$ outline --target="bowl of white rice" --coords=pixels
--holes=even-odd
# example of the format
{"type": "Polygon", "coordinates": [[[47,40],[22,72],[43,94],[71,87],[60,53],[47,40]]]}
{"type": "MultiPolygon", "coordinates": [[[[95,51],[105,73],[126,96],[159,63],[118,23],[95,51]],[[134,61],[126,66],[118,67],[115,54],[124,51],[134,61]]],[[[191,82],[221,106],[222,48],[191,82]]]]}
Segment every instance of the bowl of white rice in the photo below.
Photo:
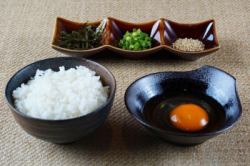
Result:
{"type": "Polygon", "coordinates": [[[84,59],[69,57],[61,57],[59,58],[54,58],[38,61],[23,68],[13,75],[7,84],[5,91],[6,99],[16,120],[26,132],[38,138],[55,143],[66,143],[73,142],[80,139],[86,135],[94,131],[104,123],[111,109],[115,95],[116,85],[115,79],[111,72],[103,66],[95,62],[84,59]]]}

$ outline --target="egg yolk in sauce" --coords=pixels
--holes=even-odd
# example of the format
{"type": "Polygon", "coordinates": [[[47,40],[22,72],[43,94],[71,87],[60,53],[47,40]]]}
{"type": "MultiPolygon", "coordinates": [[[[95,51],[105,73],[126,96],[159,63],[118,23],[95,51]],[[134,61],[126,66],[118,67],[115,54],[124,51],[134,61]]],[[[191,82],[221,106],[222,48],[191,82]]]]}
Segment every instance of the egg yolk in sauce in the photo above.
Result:
{"type": "Polygon", "coordinates": [[[173,109],[170,113],[170,121],[173,126],[178,129],[187,132],[194,132],[198,131],[202,129],[207,125],[209,120],[207,112],[201,107],[195,104],[181,104],[173,109]]]}

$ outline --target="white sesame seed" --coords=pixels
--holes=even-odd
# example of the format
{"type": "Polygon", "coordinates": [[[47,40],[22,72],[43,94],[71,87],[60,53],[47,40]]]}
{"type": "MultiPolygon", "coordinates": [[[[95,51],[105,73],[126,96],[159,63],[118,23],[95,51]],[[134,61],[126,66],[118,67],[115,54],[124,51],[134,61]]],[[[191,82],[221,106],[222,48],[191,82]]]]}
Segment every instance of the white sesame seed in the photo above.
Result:
{"type": "Polygon", "coordinates": [[[184,51],[200,51],[204,50],[205,46],[201,41],[197,39],[187,38],[180,38],[176,40],[173,44],[173,48],[184,51]]]}

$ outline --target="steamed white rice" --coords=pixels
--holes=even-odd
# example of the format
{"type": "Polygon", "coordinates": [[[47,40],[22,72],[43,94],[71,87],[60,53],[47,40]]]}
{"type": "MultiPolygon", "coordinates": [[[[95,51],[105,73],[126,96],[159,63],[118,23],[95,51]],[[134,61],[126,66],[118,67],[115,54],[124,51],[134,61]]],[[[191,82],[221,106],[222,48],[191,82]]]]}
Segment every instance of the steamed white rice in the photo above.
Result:
{"type": "Polygon", "coordinates": [[[15,105],[18,110],[29,116],[44,119],[58,120],[59,119],[67,119],[81,116],[92,112],[103,105],[107,101],[108,95],[108,87],[104,87],[100,80],[100,76],[96,76],[95,72],[83,66],[79,66],[75,68],[71,68],[66,71],[64,67],[60,67],[58,72],[53,71],[49,69],[45,71],[37,70],[35,75],[27,84],[23,84],[15,90],[13,92],[13,96],[15,100],[15,105]]]}

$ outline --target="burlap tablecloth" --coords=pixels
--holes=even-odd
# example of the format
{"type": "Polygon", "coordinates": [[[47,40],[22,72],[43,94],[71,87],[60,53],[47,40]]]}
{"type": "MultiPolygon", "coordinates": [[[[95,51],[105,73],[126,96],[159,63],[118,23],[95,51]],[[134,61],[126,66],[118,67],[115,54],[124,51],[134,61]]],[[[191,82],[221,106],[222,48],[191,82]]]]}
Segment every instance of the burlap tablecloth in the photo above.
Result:
{"type": "Polygon", "coordinates": [[[56,1],[44,0],[0,0],[0,87],[1,91],[0,104],[0,165],[130,165],[250,165],[250,54],[250,39],[250,0],[239,1],[227,0],[213,1],[203,0],[199,1],[185,0],[175,1],[153,0],[135,0],[131,1],[113,0],[94,1],[90,0],[60,0],[56,1]],[[114,55],[105,55],[101,58],[95,58],[94,60],[104,65],[112,71],[117,81],[117,92],[113,107],[109,117],[104,126],[91,135],[79,142],[69,145],[57,145],[36,139],[23,131],[16,123],[4,99],[4,90],[6,83],[13,73],[25,65],[38,60],[50,57],[65,56],[52,49],[50,46],[55,20],[58,15],[76,21],[97,20],[110,16],[133,22],[143,22],[163,17],[180,22],[197,22],[212,18],[215,19],[221,48],[218,52],[196,61],[171,60],[163,57],[141,60],[130,60],[119,58],[114,55]],[[131,117],[125,107],[123,97],[127,86],[137,78],[152,72],[174,70],[181,71],[195,69],[205,64],[216,66],[234,75],[237,79],[237,85],[243,108],[243,115],[238,124],[230,131],[195,147],[178,147],[161,141],[152,136],[131,117]]]}

